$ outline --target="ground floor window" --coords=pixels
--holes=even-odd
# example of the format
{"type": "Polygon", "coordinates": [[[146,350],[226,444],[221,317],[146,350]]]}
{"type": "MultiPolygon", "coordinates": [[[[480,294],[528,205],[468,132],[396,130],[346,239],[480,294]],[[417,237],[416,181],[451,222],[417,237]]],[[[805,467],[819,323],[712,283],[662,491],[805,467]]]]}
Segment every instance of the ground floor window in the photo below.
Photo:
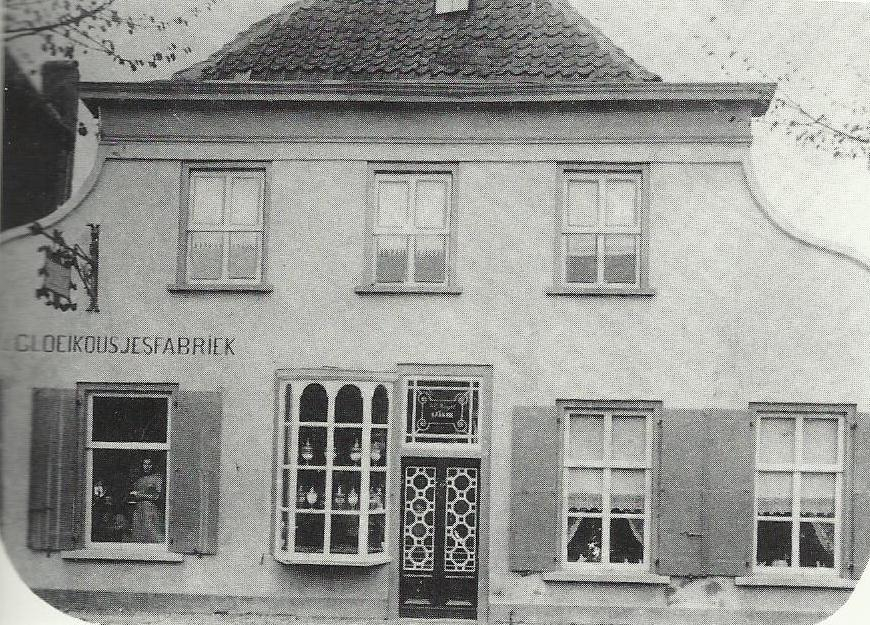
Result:
{"type": "Polygon", "coordinates": [[[166,544],[167,471],[170,449],[169,430],[170,416],[170,399],[168,395],[101,393],[92,393],[87,396],[88,406],[87,470],[90,495],[88,502],[89,532],[88,543],[103,543],[166,544]]]}
{"type": "Polygon", "coordinates": [[[799,569],[833,570],[838,569],[842,521],[841,502],[843,463],[843,416],[835,414],[775,411],[759,413],[756,468],[756,563],[758,567],[778,570],[799,569]]]}
{"type": "Polygon", "coordinates": [[[562,561],[568,566],[588,564],[637,565],[648,563],[649,499],[651,459],[651,432],[650,415],[643,411],[618,409],[600,409],[607,406],[586,406],[580,404],[564,406],[563,519],[562,561]]]}
{"type": "Polygon", "coordinates": [[[282,462],[278,477],[278,517],[276,541],[276,554],[279,560],[294,562],[364,563],[385,557],[388,520],[387,482],[389,462],[389,423],[393,380],[328,371],[321,376],[308,374],[307,379],[290,379],[282,382],[282,462]]]}

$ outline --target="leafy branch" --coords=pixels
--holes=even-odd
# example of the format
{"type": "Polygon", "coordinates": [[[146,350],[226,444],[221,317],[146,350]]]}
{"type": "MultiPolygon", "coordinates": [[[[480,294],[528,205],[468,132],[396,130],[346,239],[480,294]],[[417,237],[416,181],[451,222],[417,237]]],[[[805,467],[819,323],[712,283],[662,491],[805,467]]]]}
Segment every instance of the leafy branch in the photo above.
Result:
{"type": "Polygon", "coordinates": [[[116,43],[121,38],[147,32],[167,34],[173,27],[189,27],[190,19],[212,10],[219,0],[201,0],[196,4],[176,8],[162,16],[152,12],[126,12],[118,6],[118,0],[7,0],[5,4],[4,44],[27,38],[38,38],[42,51],[50,56],[72,58],[78,53],[87,54],[91,52],[103,54],[133,71],[145,66],[156,68],[160,63],[173,63],[181,53],[187,54],[192,51],[190,46],[180,47],[174,40],[143,55],[125,53],[116,43]]]}

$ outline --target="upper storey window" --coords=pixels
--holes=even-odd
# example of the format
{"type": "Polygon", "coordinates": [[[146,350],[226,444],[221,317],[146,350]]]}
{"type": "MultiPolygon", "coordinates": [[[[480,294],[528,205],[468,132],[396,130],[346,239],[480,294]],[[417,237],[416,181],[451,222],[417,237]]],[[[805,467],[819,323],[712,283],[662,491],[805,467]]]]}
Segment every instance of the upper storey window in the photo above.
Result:
{"type": "Polygon", "coordinates": [[[179,284],[190,288],[237,289],[255,288],[262,285],[264,269],[264,219],[267,183],[265,166],[253,164],[228,167],[186,167],[186,205],[183,211],[182,248],[178,280],[179,284]]]}
{"type": "Polygon", "coordinates": [[[370,240],[365,282],[358,292],[456,292],[454,275],[456,238],[454,200],[454,177],[452,171],[439,166],[407,171],[374,171],[370,198],[370,240]]]}
{"type": "Polygon", "coordinates": [[[639,293],[647,289],[647,265],[648,231],[646,223],[646,205],[643,169],[635,168],[609,167],[605,169],[565,169],[562,174],[562,200],[559,207],[558,222],[557,259],[555,277],[557,293],[639,293]]]}

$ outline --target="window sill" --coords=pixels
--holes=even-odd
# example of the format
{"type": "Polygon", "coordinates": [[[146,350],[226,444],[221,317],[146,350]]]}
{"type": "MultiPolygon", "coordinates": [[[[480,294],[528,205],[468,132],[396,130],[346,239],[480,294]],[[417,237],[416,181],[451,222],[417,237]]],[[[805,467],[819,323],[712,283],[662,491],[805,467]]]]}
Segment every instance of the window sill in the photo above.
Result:
{"type": "Polygon", "coordinates": [[[268,293],[273,291],[273,286],[270,284],[262,283],[260,284],[171,284],[167,286],[168,291],[181,293],[186,292],[255,292],[268,293]]]}
{"type": "Polygon", "coordinates": [[[463,291],[455,286],[431,284],[433,285],[417,284],[372,284],[370,285],[362,285],[355,288],[355,292],[360,295],[381,294],[433,294],[460,295],[463,291]]]}
{"type": "Polygon", "coordinates": [[[557,285],[546,290],[546,295],[551,296],[652,296],[656,295],[656,291],[652,288],[630,287],[579,287],[563,285],[557,285]]]}
{"type": "Polygon", "coordinates": [[[61,558],[68,560],[103,560],[126,561],[169,562],[175,563],[184,561],[184,555],[157,549],[135,549],[119,547],[92,547],[77,550],[61,551],[61,558]]]}
{"type": "Polygon", "coordinates": [[[543,580],[547,582],[578,582],[611,583],[666,585],[670,583],[670,577],[645,572],[611,571],[592,572],[559,570],[543,573],[543,580]]]}
{"type": "Polygon", "coordinates": [[[735,586],[760,587],[791,587],[814,588],[833,588],[854,589],[857,581],[835,577],[802,576],[798,575],[788,576],[761,575],[735,577],[735,586]]]}
{"type": "Polygon", "coordinates": [[[377,566],[389,563],[391,560],[390,556],[383,554],[368,556],[353,556],[310,554],[277,553],[274,558],[283,564],[302,565],[325,566],[337,566],[368,567],[377,566]]]}

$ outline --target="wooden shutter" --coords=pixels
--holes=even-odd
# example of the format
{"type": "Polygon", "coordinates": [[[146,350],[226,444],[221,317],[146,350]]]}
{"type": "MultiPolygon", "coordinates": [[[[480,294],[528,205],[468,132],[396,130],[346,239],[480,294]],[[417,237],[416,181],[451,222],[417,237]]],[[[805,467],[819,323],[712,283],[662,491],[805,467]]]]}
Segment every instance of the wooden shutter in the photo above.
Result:
{"type": "Polygon", "coordinates": [[[658,474],[657,521],[657,571],[664,575],[697,576],[701,574],[702,508],[701,498],[704,467],[707,418],[706,413],[700,410],[673,410],[662,412],[660,423],[658,474]]]}
{"type": "Polygon", "coordinates": [[[738,576],[751,574],[752,550],[754,539],[754,502],[755,436],[752,411],[717,410],[708,412],[706,449],[705,454],[707,459],[703,489],[706,499],[703,534],[703,560],[706,575],[738,576]]]}
{"type": "Polygon", "coordinates": [[[31,549],[51,551],[74,549],[82,546],[85,532],[84,524],[85,490],[82,476],[85,464],[82,423],[76,403],[76,391],[71,389],[35,388],[32,395],[32,413],[29,516],[28,523],[28,545],[31,549]]]}
{"type": "Polygon", "coordinates": [[[513,423],[513,439],[511,459],[510,546],[509,561],[510,569],[516,571],[543,571],[557,568],[561,526],[559,521],[560,427],[556,407],[517,407],[514,412],[513,423]]]}
{"type": "Polygon", "coordinates": [[[853,486],[852,498],[851,531],[852,541],[850,557],[847,561],[853,578],[858,580],[867,566],[870,555],[870,413],[857,413],[855,421],[855,426],[852,430],[852,451],[854,458],[852,467],[851,482],[853,486]]]}
{"type": "Polygon", "coordinates": [[[174,552],[194,554],[215,554],[217,549],[218,516],[222,406],[222,398],[220,392],[181,391],[171,418],[169,491],[168,495],[169,517],[169,549],[174,552]]]}

